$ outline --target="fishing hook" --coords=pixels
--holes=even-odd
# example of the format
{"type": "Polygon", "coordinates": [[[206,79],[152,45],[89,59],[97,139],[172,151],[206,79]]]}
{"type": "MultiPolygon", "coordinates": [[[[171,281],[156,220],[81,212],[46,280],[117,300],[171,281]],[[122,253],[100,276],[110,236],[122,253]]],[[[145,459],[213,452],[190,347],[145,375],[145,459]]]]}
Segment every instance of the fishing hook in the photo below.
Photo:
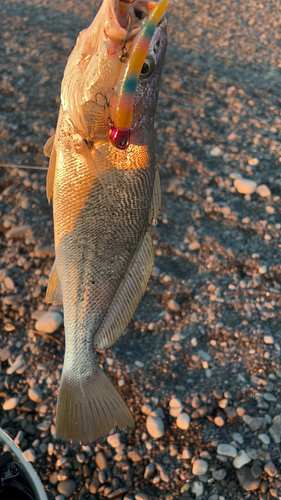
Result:
{"type": "MultiPolygon", "coordinates": [[[[124,40],[124,43],[121,49],[121,53],[119,57],[119,59],[122,63],[126,62],[126,58],[127,59],[129,54],[128,53],[126,46],[127,42],[131,32],[132,18],[131,12],[128,12],[126,20],[128,20],[128,26],[126,36],[124,40]]],[[[128,3],[133,3],[131,2],[125,2],[128,3]]]]}

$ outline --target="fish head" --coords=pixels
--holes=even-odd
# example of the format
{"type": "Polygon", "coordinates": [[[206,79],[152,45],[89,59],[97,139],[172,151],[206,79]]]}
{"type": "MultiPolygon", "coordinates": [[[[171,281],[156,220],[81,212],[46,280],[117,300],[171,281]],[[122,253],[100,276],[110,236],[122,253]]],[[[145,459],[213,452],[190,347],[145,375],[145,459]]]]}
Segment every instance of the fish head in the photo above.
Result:
{"type": "MultiPolygon", "coordinates": [[[[99,11],[91,25],[80,33],[75,46],[68,60],[62,84],[61,99],[61,106],[66,120],[70,125],[74,132],[90,143],[103,142],[109,142],[109,133],[114,127],[113,117],[117,99],[120,93],[120,85],[124,76],[124,68],[128,62],[135,39],[142,28],[144,23],[157,4],[157,2],[146,0],[104,0],[99,11]]],[[[167,36],[165,20],[161,20],[154,33],[144,65],[139,78],[135,94],[134,111],[131,128],[131,139],[140,141],[141,129],[144,134],[147,123],[152,123],[156,107],[160,78],[165,56],[167,36]],[[145,107],[149,107],[146,114],[145,107]]]]}

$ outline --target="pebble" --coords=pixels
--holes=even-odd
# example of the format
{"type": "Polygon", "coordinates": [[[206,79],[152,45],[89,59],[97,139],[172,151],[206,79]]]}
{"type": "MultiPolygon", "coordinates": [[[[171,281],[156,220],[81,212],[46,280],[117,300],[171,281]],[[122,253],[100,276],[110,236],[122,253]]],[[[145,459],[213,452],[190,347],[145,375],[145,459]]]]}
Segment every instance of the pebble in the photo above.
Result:
{"type": "Polygon", "coordinates": [[[137,450],[132,450],[127,453],[127,455],[132,461],[133,463],[142,461],[142,457],[137,450]]]}
{"type": "Polygon", "coordinates": [[[11,305],[18,304],[22,299],[21,295],[17,295],[19,294],[15,295],[8,295],[3,297],[3,304],[11,306],[11,305]]]}
{"type": "Polygon", "coordinates": [[[170,408],[169,412],[171,416],[176,418],[182,412],[183,408],[183,406],[180,400],[176,398],[172,398],[169,403],[170,408]]]}
{"type": "Polygon", "coordinates": [[[38,403],[42,402],[43,396],[43,394],[41,388],[38,386],[34,386],[36,387],[30,388],[28,390],[28,397],[29,397],[31,401],[38,403]]]}
{"type": "Polygon", "coordinates": [[[269,429],[269,433],[273,440],[275,444],[280,444],[281,440],[281,415],[278,415],[273,418],[273,424],[269,429]]]}
{"type": "Polygon", "coordinates": [[[145,415],[150,415],[152,411],[152,407],[148,404],[146,404],[141,407],[141,412],[145,415]]]}
{"type": "Polygon", "coordinates": [[[274,337],[271,335],[265,335],[263,338],[264,342],[267,344],[274,344],[274,337]]]}
{"type": "Polygon", "coordinates": [[[10,353],[9,349],[5,348],[1,348],[3,349],[0,349],[0,362],[4,362],[10,357],[10,353]]]}
{"type": "Polygon", "coordinates": [[[234,181],[234,185],[237,190],[240,194],[250,195],[255,192],[257,186],[256,182],[253,181],[248,179],[240,178],[242,179],[235,179],[234,181]]]}
{"type": "Polygon", "coordinates": [[[261,467],[257,464],[254,464],[251,468],[251,473],[254,478],[260,477],[262,475],[263,471],[261,467]]]}
{"type": "Polygon", "coordinates": [[[233,445],[227,444],[219,444],[217,447],[217,452],[220,456],[221,455],[229,457],[234,458],[237,456],[237,450],[233,445]]]}
{"type": "Polygon", "coordinates": [[[192,491],[196,496],[196,498],[201,496],[203,494],[204,490],[204,486],[202,482],[200,481],[194,481],[193,485],[192,486],[192,491]]]}
{"type": "Polygon", "coordinates": [[[107,461],[106,457],[103,452],[98,452],[95,458],[97,466],[100,470],[101,471],[102,471],[107,468],[107,461]]]}
{"type": "Polygon", "coordinates": [[[140,492],[139,492],[135,494],[135,500],[149,500],[149,496],[144,493],[140,492]]]}
{"type": "Polygon", "coordinates": [[[239,469],[251,461],[251,459],[244,450],[240,450],[235,458],[234,457],[233,464],[236,469],[239,469]]]}
{"type": "Polygon", "coordinates": [[[208,470],[208,464],[205,460],[201,459],[198,459],[194,461],[192,469],[192,473],[195,475],[200,476],[206,474],[206,473],[208,470]]]}
{"type": "Polygon", "coordinates": [[[50,334],[54,332],[60,327],[63,322],[63,318],[60,312],[56,311],[49,311],[45,313],[36,321],[35,326],[36,331],[41,331],[50,334]]]}
{"type": "Polygon", "coordinates": [[[59,482],[57,486],[57,491],[63,495],[65,496],[63,497],[69,498],[73,493],[77,487],[77,482],[71,479],[67,479],[69,480],[61,481],[59,482]]]}
{"type": "Polygon", "coordinates": [[[253,433],[254,432],[263,427],[265,423],[265,421],[263,417],[252,417],[246,414],[244,414],[243,417],[242,416],[244,422],[249,426],[253,433]]]}
{"type": "Polygon", "coordinates": [[[271,192],[269,188],[264,184],[257,186],[256,191],[261,197],[269,197],[271,196],[271,192]]]}
{"type": "Polygon", "coordinates": [[[144,478],[146,479],[150,479],[154,474],[156,469],[155,464],[151,463],[149,463],[146,467],[144,473],[144,478]]]}
{"type": "Polygon", "coordinates": [[[212,477],[218,481],[220,481],[224,479],[226,477],[227,473],[226,469],[222,468],[220,469],[214,470],[212,473],[212,477]]]}
{"type": "Polygon", "coordinates": [[[176,424],[179,429],[186,430],[189,428],[190,422],[190,418],[189,414],[183,412],[179,414],[176,421],[176,424]]]}
{"type": "Polygon", "coordinates": [[[247,466],[243,466],[242,468],[236,471],[236,474],[239,482],[243,489],[247,491],[253,491],[258,489],[260,484],[261,480],[260,478],[254,478],[251,473],[251,469],[247,466]]]}
{"type": "Polygon", "coordinates": [[[266,445],[270,444],[270,437],[266,434],[260,434],[259,433],[258,438],[262,443],[266,445]]]}
{"type": "Polygon", "coordinates": [[[175,312],[180,312],[181,310],[181,308],[177,301],[173,299],[170,299],[168,302],[167,307],[170,311],[175,312]]]}
{"type": "Polygon", "coordinates": [[[198,250],[200,249],[201,245],[199,241],[195,240],[196,241],[191,242],[188,247],[189,249],[189,250],[193,251],[198,250]]]}
{"type": "Polygon", "coordinates": [[[91,482],[89,486],[89,489],[90,493],[95,494],[97,493],[99,486],[100,488],[100,483],[98,479],[98,477],[94,477],[91,482]]]}
{"type": "Polygon", "coordinates": [[[20,368],[22,367],[24,363],[24,359],[21,354],[15,359],[15,360],[9,368],[7,368],[6,372],[9,376],[10,375],[14,373],[20,368]]]}
{"type": "Polygon", "coordinates": [[[28,449],[23,452],[23,454],[27,461],[31,462],[35,462],[36,458],[36,454],[34,450],[31,448],[28,449]]]}
{"type": "Polygon", "coordinates": [[[163,421],[161,417],[157,416],[148,415],[146,421],[146,427],[148,432],[152,438],[157,439],[163,436],[165,432],[164,422],[163,421]]]}
{"type": "Polygon", "coordinates": [[[259,163],[259,159],[257,158],[249,158],[248,160],[248,164],[251,166],[257,166],[259,163]]]}
{"type": "Polygon", "coordinates": [[[20,238],[24,236],[28,236],[32,235],[32,230],[30,226],[28,225],[24,225],[22,226],[16,226],[8,230],[5,235],[7,239],[15,239],[20,238]]]}
{"type": "Polygon", "coordinates": [[[12,410],[16,408],[19,402],[19,398],[17,397],[13,397],[11,398],[6,400],[3,404],[3,410],[8,411],[12,410]]]}
{"type": "Polygon", "coordinates": [[[222,151],[220,147],[216,146],[214,147],[210,150],[210,156],[214,157],[218,157],[222,156],[222,151]]]}
{"type": "Polygon", "coordinates": [[[169,475],[166,469],[160,464],[156,464],[156,468],[158,472],[159,470],[161,480],[167,483],[168,481],[169,483],[169,475]]]}
{"type": "Polygon", "coordinates": [[[187,448],[186,448],[182,450],[182,459],[189,459],[193,456],[192,455],[191,451],[187,448]]]}
{"type": "Polygon", "coordinates": [[[120,435],[119,433],[115,433],[108,436],[107,439],[108,444],[114,448],[117,448],[121,443],[120,439],[120,435]]]}
{"type": "Polygon", "coordinates": [[[268,461],[264,466],[263,468],[264,470],[268,475],[269,476],[273,477],[277,475],[277,470],[275,466],[272,461],[268,461]]]}
{"type": "Polygon", "coordinates": [[[268,402],[276,402],[277,400],[277,398],[271,393],[264,393],[263,396],[264,400],[268,402]]]}
{"type": "Polygon", "coordinates": [[[221,416],[220,415],[214,418],[214,424],[219,427],[223,427],[225,424],[225,419],[221,416]]]}

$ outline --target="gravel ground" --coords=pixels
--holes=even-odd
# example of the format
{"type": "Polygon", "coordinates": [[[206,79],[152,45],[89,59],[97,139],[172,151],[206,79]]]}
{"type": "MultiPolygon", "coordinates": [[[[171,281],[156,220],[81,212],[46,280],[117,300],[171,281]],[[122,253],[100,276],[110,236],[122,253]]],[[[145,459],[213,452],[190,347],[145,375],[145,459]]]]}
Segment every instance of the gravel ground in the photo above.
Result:
{"type": "MultiPolygon", "coordinates": [[[[281,163],[280,71],[281,65],[280,2],[243,0],[196,0],[169,7],[169,45],[156,122],[157,148],[163,187],[163,220],[152,230],[157,258],[148,290],[122,338],[110,350],[98,352],[100,363],[116,384],[134,414],[136,425],[134,432],[121,433],[87,447],[63,444],[55,439],[54,417],[64,350],[63,312],[45,303],[45,291],[54,256],[52,210],[45,198],[45,171],[0,168],[0,283],[2,296],[0,365],[1,427],[7,430],[34,464],[43,482],[59,500],[70,499],[166,500],[199,498],[209,500],[281,498],[281,365],[280,285],[281,227],[281,163]]],[[[90,24],[100,3],[96,0],[2,0],[0,27],[0,134],[1,162],[47,167],[41,151],[47,138],[54,133],[59,104],[60,84],[65,64],[79,31],[90,24]]]]}

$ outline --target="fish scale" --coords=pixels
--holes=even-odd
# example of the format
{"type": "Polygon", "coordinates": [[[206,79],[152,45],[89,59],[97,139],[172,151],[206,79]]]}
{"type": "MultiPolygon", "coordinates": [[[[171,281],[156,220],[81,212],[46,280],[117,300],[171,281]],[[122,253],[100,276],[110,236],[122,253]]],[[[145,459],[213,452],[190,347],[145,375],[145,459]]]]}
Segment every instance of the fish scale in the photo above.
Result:
{"type": "MultiPolygon", "coordinates": [[[[53,194],[53,204],[56,258],[48,285],[47,300],[55,304],[62,303],[64,310],[65,342],[65,355],[56,413],[56,429],[57,437],[75,442],[89,443],[111,433],[117,426],[121,429],[134,426],[132,414],[116,389],[99,365],[94,353],[94,348],[103,349],[117,341],[130,320],[145,290],[153,267],[154,255],[149,227],[153,220],[159,217],[161,205],[161,190],[154,145],[154,119],[167,40],[165,21],[157,27],[149,50],[150,58],[154,57],[155,69],[149,79],[139,81],[135,96],[131,132],[131,145],[123,151],[115,147],[110,140],[108,130],[108,118],[112,112],[111,99],[118,90],[122,65],[119,58],[123,43],[122,35],[118,36],[118,30],[124,31],[112,14],[116,0],[104,0],[101,9],[90,27],[81,33],[66,67],[62,87],[62,100],[55,137],[47,143],[45,150],[51,155],[47,183],[48,198],[53,194]],[[105,35],[110,22],[114,36],[105,35]],[[90,54],[88,60],[84,53],[85,46],[90,54]]],[[[136,0],[136,5],[148,12],[145,2],[136,0]]],[[[133,43],[133,38],[128,43],[128,53],[133,43]]]]}

